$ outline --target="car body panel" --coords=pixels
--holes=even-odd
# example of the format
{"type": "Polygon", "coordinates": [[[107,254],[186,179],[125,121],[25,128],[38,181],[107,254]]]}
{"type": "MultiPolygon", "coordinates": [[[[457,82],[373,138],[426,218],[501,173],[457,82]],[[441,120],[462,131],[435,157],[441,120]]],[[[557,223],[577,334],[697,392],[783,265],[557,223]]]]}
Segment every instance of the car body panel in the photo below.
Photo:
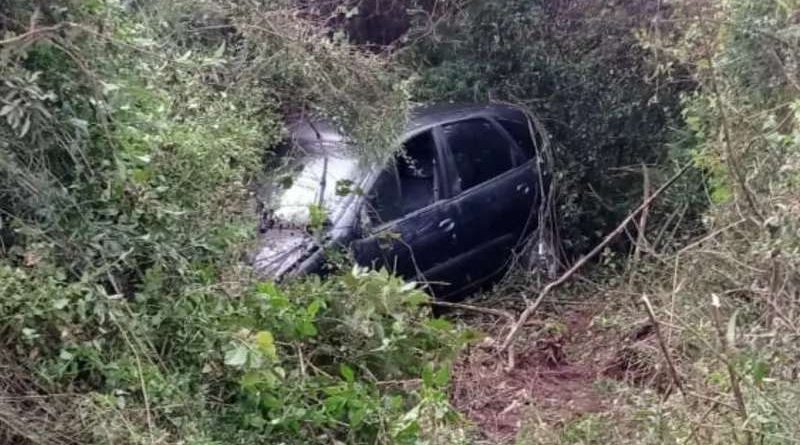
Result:
{"type": "Polygon", "coordinates": [[[442,221],[446,221],[446,206],[436,203],[379,229],[362,239],[354,241],[351,245],[357,262],[363,265],[382,266],[406,278],[419,280],[428,279],[427,271],[448,259],[454,250],[455,241],[442,225],[442,221]]]}

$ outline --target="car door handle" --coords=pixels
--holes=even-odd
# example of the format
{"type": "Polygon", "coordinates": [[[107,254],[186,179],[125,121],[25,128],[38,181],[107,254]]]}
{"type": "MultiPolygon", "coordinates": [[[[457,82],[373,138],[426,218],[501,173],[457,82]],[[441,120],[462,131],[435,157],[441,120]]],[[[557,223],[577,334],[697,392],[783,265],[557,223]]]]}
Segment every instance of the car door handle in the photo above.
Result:
{"type": "Polygon", "coordinates": [[[521,192],[524,194],[528,194],[530,191],[530,187],[528,184],[524,183],[521,183],[516,186],[516,191],[521,192]]]}
{"type": "Polygon", "coordinates": [[[442,229],[443,229],[444,232],[449,232],[453,230],[455,226],[455,222],[450,218],[447,218],[439,222],[438,227],[442,229]]]}

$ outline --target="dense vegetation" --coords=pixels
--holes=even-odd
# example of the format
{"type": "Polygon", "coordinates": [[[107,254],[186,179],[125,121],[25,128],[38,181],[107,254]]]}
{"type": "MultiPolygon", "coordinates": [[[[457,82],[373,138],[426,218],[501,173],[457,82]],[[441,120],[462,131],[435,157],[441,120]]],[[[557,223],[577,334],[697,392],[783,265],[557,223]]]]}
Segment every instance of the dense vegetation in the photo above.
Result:
{"type": "MultiPolygon", "coordinates": [[[[356,443],[407,442],[451,417],[442,388],[447,382],[447,360],[461,339],[446,321],[428,319],[424,294],[383,273],[352,270],[323,282],[313,280],[283,289],[255,282],[241,260],[244,249],[254,237],[257,218],[250,187],[261,174],[262,157],[282,138],[282,114],[312,110],[334,114],[365,147],[386,147],[405,111],[403,85],[380,60],[328,38],[316,25],[275,4],[268,7],[195,2],[165,2],[122,5],[104,1],[18,2],[2,4],[4,36],[1,49],[0,201],[2,205],[2,256],[0,260],[0,367],[0,441],[4,443],[248,443],[264,440],[297,443],[347,441],[356,443]],[[400,390],[402,380],[423,377],[419,388],[400,390]]],[[[383,155],[377,151],[360,153],[366,158],[383,155]]]]}
{"type": "Polygon", "coordinates": [[[667,345],[638,353],[661,374],[670,355],[685,390],[660,393],[633,381],[613,387],[617,410],[554,424],[530,423],[518,436],[519,443],[796,443],[800,433],[800,388],[797,383],[800,270],[800,25],[798,0],[652,1],[499,0],[399,1],[219,1],[9,0],[0,7],[0,442],[17,444],[126,443],[136,444],[323,443],[470,443],[472,437],[448,402],[451,360],[473,335],[451,322],[431,317],[426,295],[386,273],[343,266],[338,274],[281,286],[257,281],[243,260],[257,224],[254,187],[270,177],[262,162],[284,136],[283,121],[295,113],[319,112],[330,116],[352,135],[357,154],[367,161],[388,156],[411,103],[448,100],[499,100],[523,104],[540,116],[561,146],[557,153],[562,238],[571,257],[586,251],[641,200],[643,178],[657,185],[688,161],[693,166],[614,251],[608,251],[591,276],[602,283],[584,293],[609,304],[619,326],[632,326],[644,313],[639,305],[618,295],[648,296],[667,333],[667,345]]]}

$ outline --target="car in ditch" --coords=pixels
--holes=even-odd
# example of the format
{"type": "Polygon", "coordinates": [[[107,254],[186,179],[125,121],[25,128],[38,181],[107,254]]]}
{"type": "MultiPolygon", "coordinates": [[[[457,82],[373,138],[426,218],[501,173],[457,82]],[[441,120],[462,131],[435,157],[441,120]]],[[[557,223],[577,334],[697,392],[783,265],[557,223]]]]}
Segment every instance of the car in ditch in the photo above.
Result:
{"type": "Polygon", "coordinates": [[[483,105],[438,105],[413,110],[402,139],[402,150],[383,165],[365,165],[350,149],[348,139],[325,119],[299,119],[289,127],[288,155],[283,155],[285,173],[269,183],[261,194],[263,206],[260,242],[252,258],[254,269],[263,277],[277,280],[322,271],[331,248],[345,248],[357,264],[376,268],[385,267],[408,280],[423,283],[436,298],[456,299],[492,280],[507,268],[514,253],[540,224],[540,211],[551,181],[549,168],[542,155],[549,139],[539,122],[521,109],[512,105],[487,104],[483,105]]]}

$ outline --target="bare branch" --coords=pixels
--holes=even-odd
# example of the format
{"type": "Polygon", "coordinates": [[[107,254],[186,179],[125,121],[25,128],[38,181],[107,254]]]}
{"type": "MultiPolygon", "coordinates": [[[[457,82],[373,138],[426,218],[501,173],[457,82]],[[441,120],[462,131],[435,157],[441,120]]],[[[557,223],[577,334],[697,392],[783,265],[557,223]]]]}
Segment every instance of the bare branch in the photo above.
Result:
{"type": "Polygon", "coordinates": [[[32,29],[29,31],[4,40],[0,40],[0,46],[3,46],[26,40],[26,39],[31,38],[39,34],[54,32],[72,24],[65,22],[59,24],[47,27],[37,28],[32,29]]]}
{"type": "Polygon", "coordinates": [[[432,306],[446,307],[494,315],[508,319],[512,323],[516,320],[512,313],[502,310],[471,305],[442,301],[430,301],[432,306]]]}
{"type": "Polygon", "coordinates": [[[674,365],[670,356],[668,347],[660,329],[660,326],[652,306],[646,295],[642,295],[642,300],[645,306],[648,316],[652,322],[657,339],[668,366],[672,378],[675,385],[684,397],[686,396],[683,386],[678,374],[677,370],[674,365]]]}

